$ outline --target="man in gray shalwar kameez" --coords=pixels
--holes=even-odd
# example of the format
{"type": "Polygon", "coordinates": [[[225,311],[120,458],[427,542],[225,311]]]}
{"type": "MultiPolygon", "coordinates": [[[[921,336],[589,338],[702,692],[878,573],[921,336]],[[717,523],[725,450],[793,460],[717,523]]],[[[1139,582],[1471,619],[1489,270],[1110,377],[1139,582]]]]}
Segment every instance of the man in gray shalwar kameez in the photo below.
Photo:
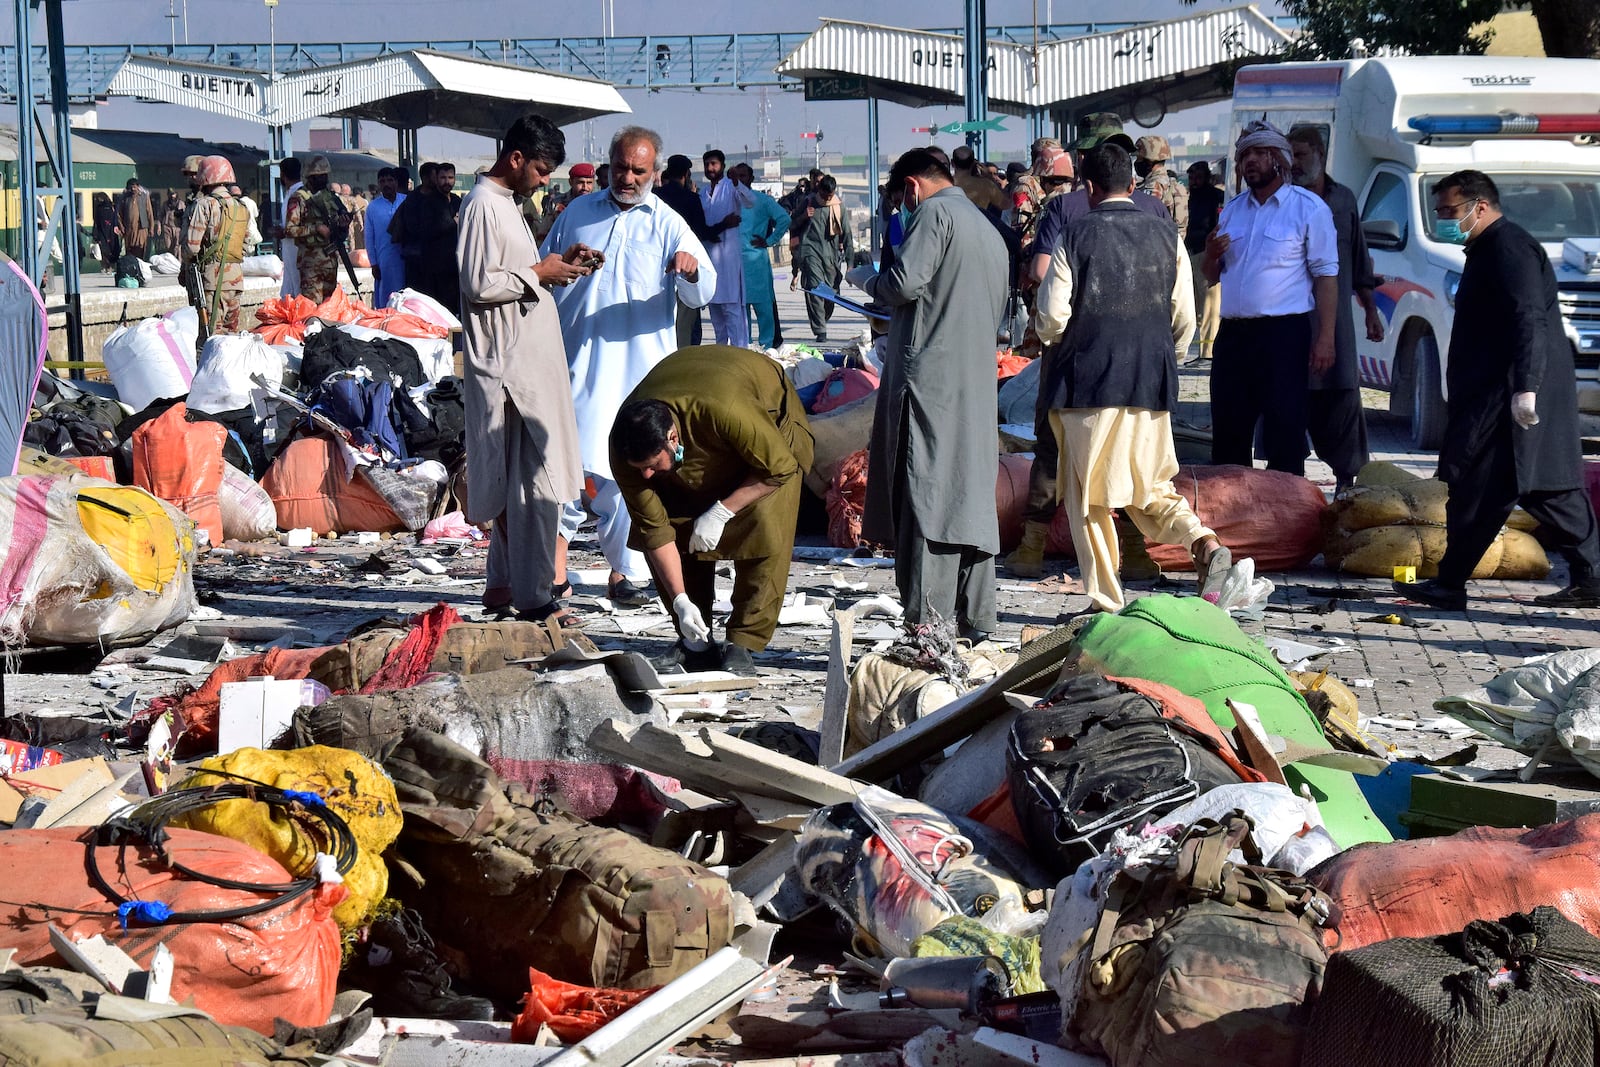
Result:
{"type": "Polygon", "coordinates": [[[870,446],[863,536],[895,547],[897,582],[908,622],[932,621],[932,615],[955,620],[964,636],[977,638],[996,628],[994,555],[1000,550],[994,491],[998,465],[994,407],[996,337],[1007,295],[1008,253],[995,228],[954,183],[949,167],[928,152],[917,148],[901,156],[892,169],[887,189],[891,197],[900,192],[911,217],[894,265],[880,275],[866,267],[850,271],[849,280],[893,312],[870,446]]]}
{"type": "Polygon", "coordinates": [[[565,158],[564,134],[544,117],[528,113],[508,130],[495,166],[480,177],[460,209],[458,247],[464,342],[468,520],[475,523],[492,522],[484,605],[499,615],[541,620],[559,613],[551,592],[558,521],[563,503],[577,497],[582,487],[577,432],[560,326],[549,285],[564,285],[590,271],[577,265],[589,252],[579,246],[543,260],[514,195],[529,196],[565,158]]]}

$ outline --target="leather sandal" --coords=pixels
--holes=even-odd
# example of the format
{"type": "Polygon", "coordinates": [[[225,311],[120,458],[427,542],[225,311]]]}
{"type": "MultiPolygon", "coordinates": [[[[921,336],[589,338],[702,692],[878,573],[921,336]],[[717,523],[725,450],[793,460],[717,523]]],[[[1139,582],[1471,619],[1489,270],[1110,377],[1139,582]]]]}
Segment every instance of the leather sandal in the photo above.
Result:
{"type": "Polygon", "coordinates": [[[1231,551],[1214,538],[1207,538],[1200,541],[1211,540],[1217,545],[1207,556],[1203,557],[1195,550],[1190,551],[1195,565],[1200,596],[1205,597],[1209,594],[1220,594],[1223,583],[1232,565],[1231,551]]]}

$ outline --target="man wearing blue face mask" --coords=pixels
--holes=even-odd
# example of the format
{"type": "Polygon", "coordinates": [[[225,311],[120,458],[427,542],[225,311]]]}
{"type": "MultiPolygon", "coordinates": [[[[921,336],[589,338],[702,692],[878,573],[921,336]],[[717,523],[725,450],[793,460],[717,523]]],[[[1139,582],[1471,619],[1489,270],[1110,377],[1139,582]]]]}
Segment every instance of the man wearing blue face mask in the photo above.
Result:
{"type": "Polygon", "coordinates": [[[1451,611],[1466,608],[1466,582],[1518,503],[1539,522],[1541,541],[1561,554],[1570,566],[1569,584],[1558,592],[1534,598],[1541,607],[1600,608],[1600,536],[1593,507],[1584,490],[1573,354],[1560,317],[1555,277],[1547,253],[1528,232],[1501,214],[1495,182],[1482,172],[1467,170],[1453,173],[1433,186],[1435,234],[1441,241],[1465,244],[1466,258],[1456,296],[1447,372],[1449,406],[1437,477],[1450,487],[1446,511],[1447,548],[1434,579],[1420,583],[1394,583],[1397,593],[1451,611]]]}
{"type": "Polygon", "coordinates": [[[745,675],[755,673],[750,653],[765,649],[777,625],[792,554],[803,476],[813,463],[814,443],[802,404],[779,363],[746,348],[707,345],[681,349],[649,371],[620,408],[609,434],[610,464],[631,520],[628,546],[643,553],[662,601],[673,614],[680,638],[669,665],[694,670],[726,670],[745,675]],[[734,580],[725,646],[710,639],[715,571],[719,560],[733,561],[734,580]]]}

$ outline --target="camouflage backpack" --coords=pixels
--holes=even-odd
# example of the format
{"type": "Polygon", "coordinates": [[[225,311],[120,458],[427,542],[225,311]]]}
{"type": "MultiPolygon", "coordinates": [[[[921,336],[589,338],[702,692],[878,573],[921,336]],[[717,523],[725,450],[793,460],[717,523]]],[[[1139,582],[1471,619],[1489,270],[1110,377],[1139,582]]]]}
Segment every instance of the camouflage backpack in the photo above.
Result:
{"type": "Polygon", "coordinates": [[[1110,884],[1101,918],[1093,932],[1078,1008],[1069,1025],[1068,1045],[1106,1056],[1114,1067],[1298,1067],[1312,1003],[1321,989],[1328,953],[1322,937],[1334,911],[1330,900],[1307,882],[1286,872],[1231,863],[1229,853],[1240,848],[1250,860],[1260,858],[1250,838],[1251,821],[1237,810],[1219,822],[1200,820],[1185,834],[1174,857],[1164,865],[1125,870],[1110,884]]]}

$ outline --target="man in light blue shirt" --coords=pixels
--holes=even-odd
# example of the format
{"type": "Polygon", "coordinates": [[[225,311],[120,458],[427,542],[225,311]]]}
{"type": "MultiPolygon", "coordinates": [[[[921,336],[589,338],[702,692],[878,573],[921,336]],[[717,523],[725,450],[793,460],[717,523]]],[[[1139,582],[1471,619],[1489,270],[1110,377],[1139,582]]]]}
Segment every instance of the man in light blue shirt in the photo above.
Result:
{"type": "Polygon", "coordinates": [[[1290,183],[1290,147],[1286,136],[1266,122],[1253,122],[1236,143],[1237,167],[1248,188],[1224,205],[1217,227],[1207,240],[1202,272],[1214,285],[1220,281],[1222,322],[1215,344],[1211,375],[1212,463],[1252,466],[1255,425],[1260,419],[1268,468],[1304,476],[1310,379],[1334,366],[1339,260],[1333,216],[1320,196],[1290,183]]]}
{"type": "Polygon", "coordinates": [[[399,248],[389,235],[388,228],[394,214],[405,200],[405,195],[398,192],[398,179],[393,168],[382,168],[378,174],[379,195],[368,205],[366,212],[366,246],[374,284],[374,307],[386,308],[390,295],[405,287],[404,261],[399,248]]]}
{"type": "MultiPolygon", "coordinates": [[[[546,256],[582,243],[598,256],[591,273],[554,293],[568,360],[584,470],[594,493],[588,502],[598,520],[599,541],[611,570],[607,596],[626,604],[649,600],[640,587],[650,576],[642,553],[628,549],[629,516],[609,466],[609,433],[621,404],[651,369],[676,349],[676,300],[696,309],[710,303],[718,283],[705,248],[680,215],[665,206],[652,191],[663,146],[659,134],[633,125],[619,130],[611,141],[609,186],[573,200],[557,218],[541,249],[546,256]]],[[[557,587],[565,585],[565,549],[584,518],[583,501],[574,501],[563,513],[557,551],[557,587]]]]}

